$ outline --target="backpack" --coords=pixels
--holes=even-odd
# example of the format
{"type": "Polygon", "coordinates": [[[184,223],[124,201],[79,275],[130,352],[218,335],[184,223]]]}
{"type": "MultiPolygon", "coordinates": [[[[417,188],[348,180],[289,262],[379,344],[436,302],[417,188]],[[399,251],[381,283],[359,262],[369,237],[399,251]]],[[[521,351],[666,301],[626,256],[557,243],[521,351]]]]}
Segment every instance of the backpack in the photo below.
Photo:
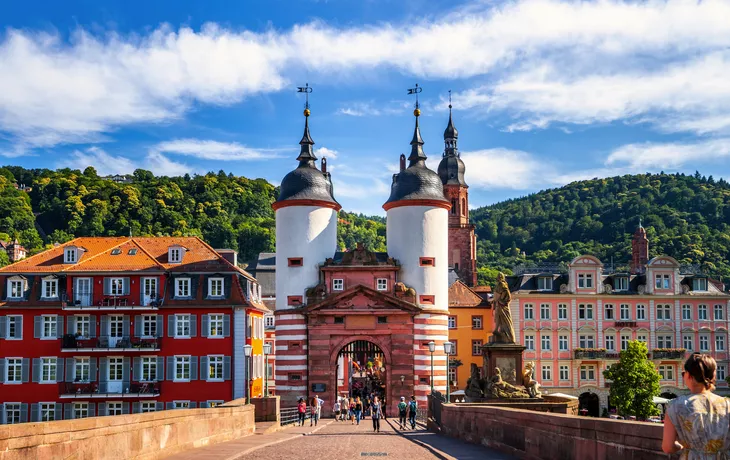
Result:
{"type": "Polygon", "coordinates": [[[404,402],[400,402],[398,406],[400,414],[405,415],[407,410],[408,405],[404,402]]]}
{"type": "Polygon", "coordinates": [[[413,400],[409,402],[409,408],[410,412],[415,414],[417,411],[417,405],[416,401],[413,401],[413,400]]]}

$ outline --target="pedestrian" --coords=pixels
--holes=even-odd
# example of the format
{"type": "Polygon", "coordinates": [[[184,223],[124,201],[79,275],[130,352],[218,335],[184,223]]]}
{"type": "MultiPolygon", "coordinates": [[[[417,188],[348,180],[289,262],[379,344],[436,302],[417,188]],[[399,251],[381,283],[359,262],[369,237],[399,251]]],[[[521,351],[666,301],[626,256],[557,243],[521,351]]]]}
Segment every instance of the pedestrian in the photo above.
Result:
{"type": "Polygon", "coordinates": [[[399,417],[399,424],[401,428],[402,429],[406,428],[406,424],[407,412],[408,405],[405,400],[405,397],[402,396],[398,405],[399,417]]]}
{"type": "Polygon", "coordinates": [[[355,408],[354,410],[355,414],[355,418],[358,426],[360,423],[361,417],[362,415],[363,405],[359,397],[358,396],[355,402],[355,408]]]}
{"type": "Polygon", "coordinates": [[[417,403],[415,395],[413,395],[410,402],[409,403],[409,421],[411,425],[412,429],[414,429],[415,431],[416,423],[417,407],[417,403]]]}
{"type": "Polygon", "coordinates": [[[333,415],[336,422],[340,420],[340,416],[341,406],[340,399],[336,400],[333,406],[333,415]]]}
{"type": "Polygon", "coordinates": [[[690,390],[690,394],[677,397],[669,406],[664,423],[662,450],[669,454],[681,451],[680,458],[689,460],[706,459],[721,459],[730,458],[730,433],[730,405],[726,399],[713,393],[716,380],[716,360],[706,354],[694,353],[686,360],[682,373],[683,383],[690,390]]]}
{"type": "Polygon", "coordinates": [[[321,400],[315,394],[311,401],[310,410],[310,426],[317,426],[318,421],[320,413],[320,407],[321,409],[320,402],[321,400]]]}
{"type": "Polygon", "coordinates": [[[355,420],[355,403],[354,399],[350,398],[349,403],[349,414],[351,422],[354,426],[355,420]]]}
{"type": "Polygon", "coordinates": [[[372,416],[374,432],[380,432],[380,419],[382,416],[382,407],[377,396],[375,396],[371,405],[371,416],[372,416]]]}
{"type": "Polygon", "coordinates": [[[349,409],[349,402],[348,400],[344,395],[341,401],[341,412],[340,416],[342,421],[346,421],[348,417],[349,409]]]}
{"type": "Polygon", "coordinates": [[[299,426],[303,426],[306,416],[306,404],[303,398],[299,398],[298,403],[298,420],[299,426]]]}

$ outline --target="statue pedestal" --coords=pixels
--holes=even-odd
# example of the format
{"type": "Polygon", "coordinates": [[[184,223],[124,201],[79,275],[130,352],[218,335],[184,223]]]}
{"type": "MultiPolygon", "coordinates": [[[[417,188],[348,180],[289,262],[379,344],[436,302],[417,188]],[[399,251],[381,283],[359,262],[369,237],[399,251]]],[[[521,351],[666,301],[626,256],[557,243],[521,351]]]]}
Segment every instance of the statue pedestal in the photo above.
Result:
{"type": "Polygon", "coordinates": [[[483,363],[483,375],[487,383],[495,374],[495,367],[500,368],[502,379],[507,382],[513,385],[522,385],[522,375],[523,365],[522,354],[526,347],[518,344],[492,343],[490,342],[482,347],[483,363]]]}

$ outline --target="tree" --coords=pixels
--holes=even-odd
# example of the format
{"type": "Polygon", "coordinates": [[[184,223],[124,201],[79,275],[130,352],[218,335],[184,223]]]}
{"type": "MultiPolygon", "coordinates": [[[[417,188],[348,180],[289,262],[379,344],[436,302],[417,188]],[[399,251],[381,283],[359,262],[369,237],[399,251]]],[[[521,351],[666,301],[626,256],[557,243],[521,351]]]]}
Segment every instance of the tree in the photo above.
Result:
{"type": "Polygon", "coordinates": [[[657,415],[659,411],[653,402],[653,397],[658,396],[660,391],[659,382],[660,377],[653,363],[647,358],[648,350],[646,345],[639,341],[630,341],[626,350],[621,352],[619,361],[604,372],[604,376],[607,380],[611,380],[610,389],[610,397],[621,415],[632,415],[639,419],[646,419],[653,415],[657,415]]]}

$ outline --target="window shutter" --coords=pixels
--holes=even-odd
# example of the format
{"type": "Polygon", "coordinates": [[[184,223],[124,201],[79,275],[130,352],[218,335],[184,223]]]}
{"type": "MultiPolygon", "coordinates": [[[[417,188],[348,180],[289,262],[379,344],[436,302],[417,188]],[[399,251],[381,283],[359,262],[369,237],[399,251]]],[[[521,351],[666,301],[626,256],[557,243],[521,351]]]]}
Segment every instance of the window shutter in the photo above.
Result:
{"type": "Polygon", "coordinates": [[[31,404],[31,422],[38,422],[40,419],[40,404],[36,403],[32,403],[34,404],[31,404]]]}
{"type": "Polygon", "coordinates": [[[73,419],[73,404],[71,403],[68,403],[64,404],[64,418],[65,420],[69,420],[73,419]]]}
{"type": "Polygon", "coordinates": [[[33,283],[33,276],[28,276],[27,280],[25,281],[24,288],[24,292],[23,296],[24,300],[29,300],[30,298],[31,290],[33,283]]]}
{"type": "Polygon", "coordinates": [[[209,407],[209,403],[206,401],[202,401],[200,404],[200,408],[207,408],[209,407]]]}
{"type": "MultiPolygon", "coordinates": [[[[30,367],[30,358],[23,358],[22,363],[21,373],[22,375],[22,382],[24,383],[28,383],[29,381],[30,367]]],[[[4,375],[5,374],[0,374],[0,375],[4,375]]]]}
{"type": "Polygon", "coordinates": [[[107,414],[107,412],[106,403],[103,402],[98,404],[98,416],[106,416],[107,414]]]}
{"type": "MultiPolygon", "coordinates": [[[[130,334],[130,316],[128,315],[123,315],[123,335],[125,338],[129,338],[130,334]]],[[[108,329],[104,329],[104,334],[108,334],[108,329]]]]}
{"type": "Polygon", "coordinates": [[[203,380],[209,380],[209,366],[208,362],[209,360],[208,356],[202,356],[200,359],[200,379],[203,380]]]}
{"type": "Polygon", "coordinates": [[[230,315],[227,314],[223,316],[223,336],[225,337],[229,337],[230,335],[230,315]]]}
{"type": "Polygon", "coordinates": [[[37,383],[40,381],[41,373],[41,362],[40,358],[33,358],[32,364],[33,366],[32,379],[33,382],[37,383]]]}
{"type": "Polygon", "coordinates": [[[197,407],[197,403],[192,401],[190,402],[189,403],[189,408],[191,408],[192,409],[197,407]]]}
{"type": "Polygon", "coordinates": [[[54,420],[60,420],[62,419],[62,415],[63,405],[62,403],[56,403],[55,405],[54,416],[54,420]]]}
{"type": "Polygon", "coordinates": [[[130,412],[130,403],[128,402],[123,402],[122,405],[122,414],[129,414],[130,412]]]}
{"type": "Polygon", "coordinates": [[[135,413],[140,413],[141,411],[141,403],[139,402],[133,402],[132,405],[132,412],[135,413]]]}
{"type": "Polygon", "coordinates": [[[104,357],[101,357],[99,362],[99,383],[103,383],[105,384],[108,380],[108,358],[104,357]]]}
{"type": "Polygon", "coordinates": [[[198,357],[194,356],[190,358],[190,380],[197,380],[198,378],[198,357]]]}
{"type": "Polygon", "coordinates": [[[161,338],[159,337],[164,337],[163,324],[163,316],[161,315],[157,315],[156,318],[157,328],[156,333],[156,337],[161,338]]]}
{"type": "Polygon", "coordinates": [[[157,357],[156,360],[156,381],[160,381],[164,380],[164,375],[165,371],[164,367],[164,357],[157,357]]]}
{"type": "Polygon", "coordinates": [[[6,422],[5,417],[5,413],[4,404],[0,403],[0,424],[5,424],[6,422]]]}
{"type": "Polygon", "coordinates": [[[174,337],[175,335],[175,329],[176,315],[172,314],[168,315],[168,332],[167,336],[170,337],[174,337]]]}
{"type": "Polygon", "coordinates": [[[75,358],[69,358],[67,359],[66,360],[66,377],[65,381],[68,382],[73,382],[75,379],[75,374],[74,370],[75,366],[75,358]]]}
{"type": "Polygon", "coordinates": [[[191,314],[190,317],[190,336],[192,337],[196,337],[197,335],[197,315],[195,314],[191,314]]]}
{"type": "Polygon", "coordinates": [[[5,316],[0,316],[0,339],[5,339],[7,334],[7,317],[5,316]]]}
{"type": "Polygon", "coordinates": [[[230,380],[231,378],[231,357],[226,355],[223,359],[223,372],[224,380],[230,380]]]}
{"type": "Polygon", "coordinates": [[[5,359],[1,358],[0,359],[0,383],[5,383],[5,359]]]}
{"type": "Polygon", "coordinates": [[[167,370],[166,368],[167,374],[167,380],[171,380],[170,381],[174,380],[175,372],[175,357],[173,356],[169,356],[171,357],[167,357],[167,370]]]}
{"type": "Polygon", "coordinates": [[[234,278],[233,275],[228,275],[223,278],[224,280],[224,295],[226,299],[229,299],[231,296],[232,287],[234,278]]]}
{"type": "Polygon", "coordinates": [[[175,408],[174,402],[167,402],[166,405],[166,409],[170,410],[175,408]]]}
{"type": "Polygon", "coordinates": [[[202,284],[201,288],[202,294],[202,298],[205,299],[209,298],[209,288],[210,278],[212,277],[206,276],[202,276],[202,284]]]}
{"type": "Polygon", "coordinates": [[[123,280],[123,291],[124,295],[129,295],[130,293],[130,278],[128,277],[124,277],[123,280]]]}
{"type": "Polygon", "coordinates": [[[91,382],[95,382],[97,379],[97,358],[96,358],[91,357],[89,361],[90,361],[89,370],[89,377],[91,382]]]}
{"type": "Polygon", "coordinates": [[[34,319],[34,338],[41,338],[42,334],[42,317],[40,316],[35,316],[34,319]]]}
{"type": "Polygon", "coordinates": [[[207,314],[203,314],[202,316],[201,314],[201,337],[208,337],[209,333],[209,318],[207,314]]]}
{"type": "Polygon", "coordinates": [[[66,333],[69,334],[75,334],[76,332],[76,317],[74,316],[69,316],[67,319],[67,329],[66,333]]]}
{"type": "Polygon", "coordinates": [[[95,412],[96,404],[94,403],[88,403],[88,415],[89,417],[93,417],[96,416],[95,412]]]}
{"type": "Polygon", "coordinates": [[[93,338],[97,337],[96,328],[97,315],[90,315],[90,321],[89,338],[93,338]]]}
{"type": "Polygon", "coordinates": [[[130,376],[130,358],[128,357],[123,357],[123,362],[122,360],[123,365],[122,370],[122,379],[125,383],[125,385],[123,389],[123,391],[129,386],[130,376]]]}
{"type": "Polygon", "coordinates": [[[133,360],[133,380],[137,381],[141,381],[142,379],[142,359],[139,357],[134,357],[133,360]]]}
{"type": "Polygon", "coordinates": [[[104,278],[103,286],[104,286],[103,290],[103,294],[108,297],[111,293],[111,278],[104,278]]]}
{"type": "Polygon", "coordinates": [[[193,276],[190,278],[191,284],[190,296],[194,299],[197,299],[198,293],[198,289],[201,276],[193,276]]]}
{"type": "Polygon", "coordinates": [[[56,323],[57,329],[56,327],[57,338],[61,338],[63,336],[63,332],[64,318],[61,316],[57,316],[56,319],[56,323]]]}
{"type": "Polygon", "coordinates": [[[26,403],[21,403],[20,406],[20,422],[23,423],[28,422],[28,404],[26,403]]]}
{"type": "Polygon", "coordinates": [[[107,315],[102,315],[100,319],[100,325],[99,336],[102,337],[108,337],[109,335],[109,316],[107,315]]]}
{"type": "Polygon", "coordinates": [[[64,380],[64,358],[56,358],[56,382],[63,382],[64,380]]]}
{"type": "Polygon", "coordinates": [[[142,331],[142,316],[140,315],[135,315],[134,320],[134,337],[138,337],[137,338],[141,337],[142,331]]]}

